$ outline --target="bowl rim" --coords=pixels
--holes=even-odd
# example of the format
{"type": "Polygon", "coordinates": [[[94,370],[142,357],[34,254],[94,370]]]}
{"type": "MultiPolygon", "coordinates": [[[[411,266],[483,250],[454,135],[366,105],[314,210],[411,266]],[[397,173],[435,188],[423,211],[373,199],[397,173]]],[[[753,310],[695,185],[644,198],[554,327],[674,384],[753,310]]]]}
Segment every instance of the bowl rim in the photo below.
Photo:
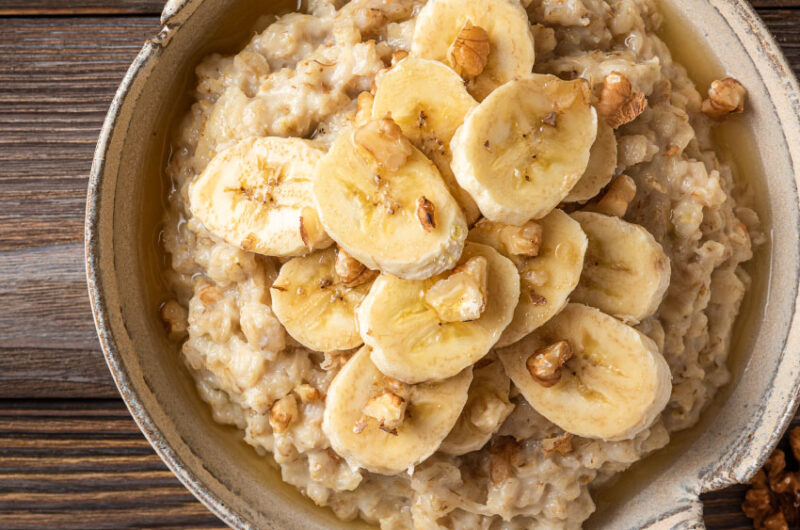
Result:
{"type": "MultiPolygon", "coordinates": [[[[84,231],[86,274],[91,309],[100,344],[113,379],[121,396],[138,427],[164,463],[188,490],[224,523],[234,528],[257,528],[254,524],[227,504],[193,472],[191,466],[177,453],[157,426],[131,379],[120,353],[110,320],[101,271],[99,233],[102,189],[108,151],[112,134],[116,128],[121,109],[138,77],[149,63],[158,58],[160,50],[169,43],[170,38],[204,0],[167,0],[161,16],[161,28],[155,36],[146,42],[128,69],[115,94],[103,123],[95,150],[88,182],[84,231]]],[[[751,4],[745,0],[706,0],[720,11],[724,10],[731,16],[744,23],[770,62],[770,66],[784,84],[782,89],[797,117],[795,125],[800,125],[800,86],[781,49],[751,4]]],[[[760,467],[777,444],[788,426],[800,401],[800,377],[794,380],[791,397],[776,409],[783,411],[774,424],[774,428],[756,456],[748,459],[744,469],[744,475],[752,475],[760,467]]],[[[664,513],[656,519],[646,522],[647,527],[661,523],[696,521],[703,516],[697,508],[699,500],[695,499],[689,505],[664,513]]],[[[791,319],[781,354],[785,353],[800,321],[798,309],[797,285],[795,285],[791,319]]],[[[800,160],[794,160],[796,188],[800,181],[800,160]]],[[[728,484],[704,484],[703,491],[710,491],[728,484]]]]}

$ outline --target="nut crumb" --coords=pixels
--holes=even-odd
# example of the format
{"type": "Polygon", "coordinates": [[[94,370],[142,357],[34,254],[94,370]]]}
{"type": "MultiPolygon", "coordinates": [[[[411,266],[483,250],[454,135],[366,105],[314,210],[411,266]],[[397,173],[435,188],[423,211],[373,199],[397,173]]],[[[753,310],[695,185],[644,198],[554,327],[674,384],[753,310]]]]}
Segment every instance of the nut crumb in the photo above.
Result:
{"type": "Polygon", "coordinates": [[[499,436],[492,444],[489,448],[489,471],[490,479],[493,484],[497,485],[514,476],[513,464],[520,449],[519,443],[512,436],[499,436]]]}
{"type": "Polygon", "coordinates": [[[545,454],[548,458],[552,456],[556,453],[563,455],[573,451],[572,439],[573,441],[573,435],[566,432],[559,436],[554,438],[546,438],[541,441],[541,447],[545,454]]]}
{"type": "Polygon", "coordinates": [[[463,322],[477,320],[486,308],[488,285],[488,262],[484,256],[475,256],[455,268],[450,275],[435,282],[427,291],[424,296],[425,302],[430,305],[443,322],[463,322]]]}
{"type": "Polygon", "coordinates": [[[533,221],[529,221],[521,226],[507,225],[502,228],[500,232],[500,239],[502,244],[508,253],[519,256],[533,257],[538,256],[542,242],[543,231],[541,225],[533,221]]]}
{"type": "Polygon", "coordinates": [[[708,116],[716,120],[720,120],[730,114],[743,112],[746,93],[745,89],[735,78],[728,77],[723,79],[713,81],[708,91],[708,97],[704,99],[701,105],[701,111],[708,116]]]}
{"type": "Polygon", "coordinates": [[[435,215],[435,207],[426,197],[422,196],[417,199],[417,216],[424,230],[429,232],[436,228],[435,215]]]}
{"type": "Polygon", "coordinates": [[[642,113],[648,104],[643,92],[633,91],[631,81],[619,72],[613,72],[605,77],[602,89],[596,107],[597,113],[614,129],[632,121],[642,113]]]}
{"type": "Polygon", "coordinates": [[[295,397],[290,393],[275,402],[271,408],[269,415],[269,423],[275,433],[280,434],[286,432],[291,424],[298,417],[298,409],[295,397]]]}
{"type": "Polygon", "coordinates": [[[170,300],[161,304],[160,311],[160,315],[168,336],[172,340],[180,340],[187,334],[188,328],[188,314],[185,308],[179,304],[176,300],[170,300]]]}
{"type": "Polygon", "coordinates": [[[389,117],[369,121],[357,128],[354,133],[354,141],[371,154],[378,164],[390,171],[395,172],[404,166],[407,160],[413,153],[413,148],[409,140],[403,134],[399,126],[389,117]]]}
{"type": "Polygon", "coordinates": [[[487,31],[467,21],[462,28],[448,51],[448,61],[450,65],[458,74],[468,78],[474,78],[481,74],[487,65],[490,49],[487,31]]]}
{"type": "Polygon", "coordinates": [[[560,381],[561,375],[561,368],[573,355],[572,349],[568,341],[562,340],[537,350],[527,359],[526,365],[531,376],[540,384],[545,387],[549,387],[554,385],[560,381]]]}
{"type": "Polygon", "coordinates": [[[364,415],[378,420],[379,424],[379,428],[393,435],[397,435],[397,429],[402,423],[405,416],[407,405],[407,401],[394,393],[386,390],[385,392],[368,400],[363,410],[364,415]]]}
{"type": "Polygon", "coordinates": [[[627,211],[629,205],[636,195],[637,188],[634,180],[625,174],[621,174],[615,178],[609,186],[605,194],[595,203],[586,209],[611,216],[623,217],[627,211]]]}
{"type": "Polygon", "coordinates": [[[351,288],[359,286],[372,280],[377,276],[377,271],[373,271],[366,268],[366,266],[350,256],[343,248],[337,247],[334,268],[337,275],[345,286],[351,288]]]}
{"type": "Polygon", "coordinates": [[[393,66],[397,64],[397,63],[408,56],[410,54],[405,50],[397,50],[392,53],[391,58],[391,65],[393,66]]]}
{"type": "Polygon", "coordinates": [[[374,97],[370,92],[364,91],[358,94],[356,112],[354,118],[354,123],[359,126],[365,124],[371,119],[374,97]]]}
{"type": "Polygon", "coordinates": [[[320,400],[321,394],[318,389],[306,383],[303,383],[294,388],[295,395],[296,393],[302,403],[310,403],[315,402],[320,400]]]}

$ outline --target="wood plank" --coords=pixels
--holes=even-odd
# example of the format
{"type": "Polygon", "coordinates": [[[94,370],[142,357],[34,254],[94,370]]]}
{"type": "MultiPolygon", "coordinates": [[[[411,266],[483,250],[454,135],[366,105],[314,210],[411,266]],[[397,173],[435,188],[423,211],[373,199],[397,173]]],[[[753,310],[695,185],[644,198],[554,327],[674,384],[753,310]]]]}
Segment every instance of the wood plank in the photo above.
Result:
{"type": "Polygon", "coordinates": [[[44,18],[0,18],[0,279],[0,338],[0,397],[70,396],[113,397],[117,394],[97,343],[85,283],[82,236],[87,178],[95,143],[107,108],[121,79],[146,38],[158,30],[158,19],[151,17],[44,18]]]}
{"type": "Polygon", "coordinates": [[[164,0],[72,0],[68,2],[61,0],[4,0],[0,10],[0,16],[58,15],[118,15],[122,14],[155,15],[160,13],[164,5],[164,0]]]}
{"type": "Polygon", "coordinates": [[[224,528],[222,524],[184,488],[164,465],[140,433],[120,400],[62,401],[24,401],[0,400],[0,528],[31,528],[54,527],[76,528],[167,527],[203,527],[224,528]]]}

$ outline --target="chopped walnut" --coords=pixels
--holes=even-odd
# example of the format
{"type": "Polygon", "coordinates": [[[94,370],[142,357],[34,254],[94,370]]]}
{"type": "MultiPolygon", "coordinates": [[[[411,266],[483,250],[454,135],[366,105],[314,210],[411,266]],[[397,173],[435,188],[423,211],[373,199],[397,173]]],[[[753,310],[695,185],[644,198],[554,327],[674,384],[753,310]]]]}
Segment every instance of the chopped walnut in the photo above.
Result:
{"type": "Polygon", "coordinates": [[[609,126],[615,129],[633,120],[644,111],[647,105],[647,100],[642,92],[634,91],[630,80],[619,72],[613,72],[605,77],[602,89],[596,107],[598,115],[607,121],[609,126]]]}
{"type": "Polygon", "coordinates": [[[391,58],[391,65],[393,66],[397,64],[397,63],[408,56],[410,54],[405,50],[397,50],[392,53],[391,58]]]}
{"type": "Polygon", "coordinates": [[[455,268],[448,277],[438,280],[424,295],[425,302],[432,306],[441,320],[447,322],[469,321],[478,319],[485,309],[487,300],[488,268],[488,263],[485,257],[477,256],[471,258],[461,265],[455,268]]]}
{"type": "Polygon", "coordinates": [[[370,92],[364,91],[359,94],[357,98],[357,106],[354,121],[356,125],[362,125],[367,123],[371,119],[374,97],[370,92]]]}
{"type": "Polygon", "coordinates": [[[174,300],[169,300],[161,305],[160,310],[160,315],[166,329],[168,337],[172,340],[180,340],[187,334],[188,314],[184,307],[174,300]]]}
{"type": "Polygon", "coordinates": [[[436,227],[435,218],[435,207],[426,197],[422,196],[417,199],[417,216],[422,226],[425,231],[431,231],[436,227]]]}
{"type": "Polygon", "coordinates": [[[301,403],[310,403],[315,402],[320,400],[321,395],[320,391],[316,388],[306,383],[303,383],[294,388],[294,392],[300,399],[301,403]]]}
{"type": "Polygon", "coordinates": [[[343,366],[349,359],[352,353],[348,351],[332,351],[323,353],[323,359],[319,367],[326,371],[333,370],[337,370],[343,366]]]}
{"type": "Polygon", "coordinates": [[[350,256],[345,250],[339,247],[336,252],[336,257],[334,266],[336,274],[345,285],[350,288],[359,286],[372,280],[377,276],[377,271],[368,270],[364,265],[350,256]]]}
{"type": "Polygon", "coordinates": [[[402,423],[405,416],[407,405],[406,400],[390,391],[387,391],[368,400],[363,410],[364,414],[377,420],[381,429],[391,434],[397,435],[397,429],[402,423]]]}
{"type": "Polygon", "coordinates": [[[298,417],[298,408],[296,399],[293,394],[288,394],[278,400],[273,404],[269,414],[269,423],[275,433],[280,434],[286,432],[291,424],[298,417]]]}
{"type": "Polygon", "coordinates": [[[634,180],[625,174],[621,174],[614,179],[603,196],[595,203],[588,208],[589,210],[611,216],[623,217],[627,211],[629,205],[636,195],[637,188],[634,180]]]}
{"type": "Polygon", "coordinates": [[[551,457],[556,453],[563,455],[572,451],[573,447],[572,443],[573,435],[570,433],[564,433],[558,437],[543,439],[541,442],[541,447],[547,457],[551,457]]]}
{"type": "Polygon", "coordinates": [[[516,255],[534,257],[538,255],[542,241],[542,227],[534,221],[530,221],[521,226],[508,225],[501,229],[500,236],[501,243],[509,254],[516,255]]]}
{"type": "Polygon", "coordinates": [[[561,367],[572,357],[573,353],[569,343],[565,340],[561,340],[545,347],[539,349],[532,354],[526,361],[526,365],[531,375],[537,382],[543,386],[548,387],[555,385],[561,378],[561,367]]]}
{"type": "Polygon", "coordinates": [[[746,94],[745,88],[734,78],[728,77],[723,79],[713,81],[708,91],[708,97],[704,99],[701,105],[702,112],[713,119],[719,120],[732,113],[742,113],[744,108],[744,101],[746,94]]]}
{"type": "Polygon", "coordinates": [[[219,301],[222,297],[222,291],[215,285],[209,285],[199,290],[198,296],[200,300],[204,306],[209,306],[219,301]]]}
{"type": "Polygon", "coordinates": [[[490,50],[488,35],[484,29],[467,21],[448,50],[448,60],[451,67],[460,75],[471,78],[480,75],[486,67],[490,50]]]}
{"type": "Polygon", "coordinates": [[[389,116],[380,119],[369,121],[357,128],[354,134],[354,141],[370,153],[379,165],[390,171],[397,171],[404,166],[407,160],[413,154],[413,148],[409,140],[403,134],[399,126],[389,116]]]}
{"type": "MultiPolygon", "coordinates": [[[[787,471],[786,456],[782,450],[776,449],[766,461],[763,469],[758,471],[750,482],[750,488],[746,494],[742,509],[747,516],[752,519],[754,528],[759,529],[784,529],[800,527],[800,475],[800,471],[787,471]]],[[[798,463],[796,456],[800,447],[800,427],[795,427],[788,435],[789,443],[795,460],[794,465],[798,463]]]]}
{"type": "Polygon", "coordinates": [[[357,420],[354,425],[352,430],[354,434],[359,434],[364,431],[367,425],[366,421],[362,418],[358,420],[357,420]]]}
{"type": "Polygon", "coordinates": [[[520,448],[519,444],[512,436],[501,436],[496,439],[489,448],[489,471],[490,479],[493,484],[497,485],[514,476],[513,465],[520,448]]]}

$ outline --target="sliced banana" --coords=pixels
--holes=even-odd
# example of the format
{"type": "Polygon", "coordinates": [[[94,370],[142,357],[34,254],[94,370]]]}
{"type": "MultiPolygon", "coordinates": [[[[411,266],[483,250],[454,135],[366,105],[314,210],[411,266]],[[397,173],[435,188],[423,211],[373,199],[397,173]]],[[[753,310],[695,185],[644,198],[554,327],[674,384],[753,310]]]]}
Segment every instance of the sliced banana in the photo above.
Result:
{"type": "MultiPolygon", "coordinates": [[[[426,294],[441,281],[446,281],[453,273],[447,273],[422,281],[411,281],[384,274],[376,280],[367,296],[357,310],[358,326],[365,343],[372,347],[372,360],[384,374],[408,383],[443,379],[454,375],[484,356],[495,343],[511,320],[519,295],[519,276],[513,263],[489,246],[467,242],[459,263],[467,263],[473,258],[484,258],[487,263],[485,306],[478,319],[469,321],[449,321],[442,318],[439,311],[426,300],[426,294]]],[[[464,294],[470,294],[469,285],[465,285],[464,294]]]]}
{"type": "Polygon", "coordinates": [[[435,165],[421,152],[412,146],[391,119],[370,121],[362,127],[343,131],[318,166],[313,185],[313,197],[323,225],[332,238],[353,257],[368,267],[409,279],[424,279],[451,268],[459,258],[467,231],[465,218],[457,203],[450,194],[435,165]]]}
{"type": "Polygon", "coordinates": [[[456,424],[439,447],[439,451],[454,455],[461,455],[482,448],[491,438],[514,409],[515,405],[509,401],[510,381],[498,359],[486,357],[487,365],[473,367],[473,379],[469,389],[467,403],[456,424]]]}
{"type": "Polygon", "coordinates": [[[490,245],[514,261],[518,268],[521,280],[519,302],[515,310],[513,320],[506,328],[497,343],[497,347],[507,346],[521,339],[556,315],[566,304],[569,296],[576,287],[581,276],[587,244],[587,238],[578,222],[558,208],[536,222],[541,226],[542,236],[538,251],[534,256],[515,254],[508,239],[509,232],[513,232],[515,227],[486,220],[480,221],[469,233],[468,240],[490,245]]]}
{"type": "Polygon", "coordinates": [[[454,63],[455,58],[470,59],[477,55],[482,60],[476,77],[467,79],[469,91],[479,100],[485,98],[492,90],[513,79],[531,73],[534,62],[534,46],[527,13],[517,0],[485,0],[481,2],[470,0],[430,0],[420,11],[417,17],[411,47],[411,53],[420,57],[440,61],[460,71],[469,71],[471,65],[454,63]],[[469,24],[483,29],[488,40],[488,55],[476,52],[481,48],[485,49],[486,43],[484,39],[463,38],[457,43],[458,37],[469,24]],[[461,53],[453,53],[453,46],[464,46],[468,48],[461,53]]]}
{"type": "Polygon", "coordinates": [[[590,305],[630,323],[635,323],[654,313],[658,308],[669,285],[671,268],[669,260],[661,246],[645,228],[639,225],[627,222],[615,216],[583,211],[573,213],[572,217],[579,223],[589,239],[581,278],[571,297],[573,301],[590,305]]]}
{"type": "Polygon", "coordinates": [[[351,466],[357,466],[379,474],[394,474],[402,472],[424,460],[434,452],[454,425],[467,400],[468,390],[472,377],[472,368],[467,368],[454,377],[438,382],[408,386],[384,376],[371,361],[368,347],[362,347],[345,365],[332,381],[327,392],[322,428],[335,452],[346,459],[351,466]]]}
{"type": "Polygon", "coordinates": [[[587,168],[580,179],[565,198],[564,202],[585,202],[599,194],[602,189],[610,182],[615,172],[617,164],[617,143],[614,130],[602,119],[597,125],[597,136],[591,148],[587,168]]]}
{"type": "Polygon", "coordinates": [[[323,352],[355,348],[363,343],[356,328],[355,309],[369,291],[372,282],[362,283],[356,286],[348,286],[337,274],[334,267],[336,256],[332,248],[306,256],[294,258],[284,264],[271,288],[272,308],[278,319],[292,337],[308,348],[323,352]]]}
{"type": "Polygon", "coordinates": [[[635,329],[594,308],[579,304],[568,304],[561,313],[521,341],[509,347],[497,351],[508,375],[534,409],[567,432],[584,437],[611,440],[630,439],[650,425],[665,407],[671,394],[671,377],[669,367],[653,341],[635,329]],[[537,381],[527,367],[528,360],[539,350],[560,341],[567,341],[571,350],[571,356],[560,370],[560,375],[544,383],[537,381]]]}
{"type": "Polygon", "coordinates": [[[484,216],[494,221],[517,225],[545,216],[564,199],[586,169],[590,150],[596,136],[597,122],[595,110],[590,104],[590,93],[584,80],[564,81],[553,76],[536,74],[509,82],[496,90],[477,107],[470,111],[451,141],[453,171],[459,184],[472,195],[484,216]]]}
{"type": "Polygon", "coordinates": [[[408,56],[377,77],[372,113],[373,118],[381,118],[390,115],[416,147],[435,163],[450,191],[463,210],[469,225],[479,217],[479,210],[471,196],[457,183],[450,167],[451,154],[449,145],[451,138],[469,110],[477,106],[477,102],[469,95],[460,76],[444,64],[434,61],[408,56]]]}
{"type": "Polygon", "coordinates": [[[216,155],[189,188],[189,201],[192,214],[212,233],[229,243],[245,250],[267,255],[280,256],[300,255],[330,245],[331,241],[323,229],[311,199],[311,183],[316,165],[325,153],[308,141],[296,138],[246,138],[216,155]]]}

